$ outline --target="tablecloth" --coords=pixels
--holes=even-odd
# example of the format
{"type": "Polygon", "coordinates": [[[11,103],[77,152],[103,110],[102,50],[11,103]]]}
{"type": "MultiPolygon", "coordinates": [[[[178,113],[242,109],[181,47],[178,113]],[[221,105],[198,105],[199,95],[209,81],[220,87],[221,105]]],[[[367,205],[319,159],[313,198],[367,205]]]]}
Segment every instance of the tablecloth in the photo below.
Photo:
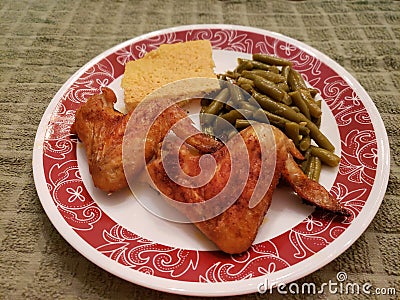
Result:
{"type": "Polygon", "coordinates": [[[67,79],[92,58],[113,46],[144,33],[179,25],[216,23],[246,25],[277,32],[301,41],[321,51],[340,64],[356,78],[370,95],[384,122],[391,147],[390,175],[386,193],[376,217],[357,241],[340,256],[327,265],[297,282],[313,282],[320,285],[336,278],[338,272],[345,272],[352,282],[368,282],[375,287],[395,287],[398,295],[351,295],[326,293],[319,295],[283,295],[275,291],[273,295],[256,293],[238,296],[234,299],[301,299],[314,297],[324,299],[398,299],[400,292],[399,274],[400,214],[400,145],[399,141],[400,105],[400,1],[276,1],[233,0],[229,1],[164,0],[120,1],[55,1],[51,0],[23,1],[0,0],[0,7],[0,182],[0,299],[185,299],[190,298],[156,291],[125,281],[103,270],[80,254],[65,241],[52,225],[42,207],[36,192],[32,171],[32,152],[36,130],[44,112],[55,94],[67,79]]]}

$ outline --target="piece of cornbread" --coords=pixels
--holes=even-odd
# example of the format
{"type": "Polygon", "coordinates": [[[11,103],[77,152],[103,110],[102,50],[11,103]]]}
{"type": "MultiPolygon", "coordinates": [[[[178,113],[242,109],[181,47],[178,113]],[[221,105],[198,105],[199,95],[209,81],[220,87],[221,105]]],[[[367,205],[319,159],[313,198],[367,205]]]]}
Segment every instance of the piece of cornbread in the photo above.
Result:
{"type": "MultiPolygon", "coordinates": [[[[215,66],[212,56],[212,50],[211,43],[207,40],[199,40],[170,44],[163,44],[159,48],[148,53],[142,58],[137,60],[128,62],[126,65],[121,85],[124,90],[124,99],[127,110],[131,111],[147,96],[154,91],[170,83],[189,78],[217,78],[213,70],[215,66]]],[[[201,97],[206,93],[210,92],[219,88],[218,80],[199,80],[199,82],[191,81],[191,84],[185,84],[177,85],[178,88],[163,91],[165,97],[174,97],[189,96],[195,98],[201,97]],[[175,95],[167,95],[172,92],[175,95]]]]}

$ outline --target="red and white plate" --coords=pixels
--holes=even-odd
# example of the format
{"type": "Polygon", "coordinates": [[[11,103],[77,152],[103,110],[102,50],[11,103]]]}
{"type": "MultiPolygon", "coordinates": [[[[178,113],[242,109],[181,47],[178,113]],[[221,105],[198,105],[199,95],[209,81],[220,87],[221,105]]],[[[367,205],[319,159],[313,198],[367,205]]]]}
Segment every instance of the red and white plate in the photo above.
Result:
{"type": "Polygon", "coordinates": [[[44,115],[38,129],[33,152],[33,172],[38,195],[49,218],[61,235],[84,256],[102,268],[128,281],[154,289],[178,294],[210,296],[235,295],[256,292],[257,286],[267,280],[270,285],[294,281],[326,265],[347,249],[365,230],[377,212],[386,190],[389,171],[389,145],[384,125],[370,97],[355,79],[337,63],[313,48],[283,35],[255,28],[230,25],[193,25],[167,29],[147,34],[125,42],[103,53],[86,64],[66,82],[54,97],[44,115]],[[239,255],[226,255],[217,250],[193,225],[173,223],[156,217],[141,206],[127,190],[107,196],[93,187],[83,148],[69,132],[77,108],[90,96],[100,92],[101,87],[110,86],[118,96],[117,107],[123,108],[123,95],[120,83],[126,62],[138,58],[165,43],[172,43],[206,38],[211,41],[217,73],[235,68],[237,57],[251,57],[251,53],[267,53],[291,60],[294,66],[311,85],[319,89],[323,102],[323,120],[321,129],[332,141],[341,160],[339,168],[326,168],[322,170],[321,183],[351,211],[351,218],[342,218],[331,214],[314,211],[313,207],[302,204],[288,188],[279,187],[253,246],[246,253],[239,255]]]}

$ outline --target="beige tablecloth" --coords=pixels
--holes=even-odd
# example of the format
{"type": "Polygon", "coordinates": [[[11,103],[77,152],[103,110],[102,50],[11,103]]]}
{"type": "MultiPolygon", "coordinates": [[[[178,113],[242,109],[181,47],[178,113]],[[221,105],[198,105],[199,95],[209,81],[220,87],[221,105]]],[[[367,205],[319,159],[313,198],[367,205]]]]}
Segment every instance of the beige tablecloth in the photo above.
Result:
{"type": "MultiPolygon", "coordinates": [[[[224,1],[170,0],[144,1],[54,1],[50,0],[30,1],[0,0],[0,192],[0,299],[175,299],[176,296],[152,290],[130,283],[110,274],[89,261],[68,244],[53,227],[43,210],[36,192],[32,172],[32,150],[37,127],[47,106],[63,83],[83,65],[98,54],[121,42],[148,32],[179,25],[206,23],[220,23],[246,25],[278,32],[306,43],[326,54],[340,64],[356,78],[371,96],[385,124],[391,147],[390,178],[382,206],[364,234],[345,252],[326,266],[297,282],[313,282],[319,285],[335,279],[339,271],[346,272],[349,281],[360,283],[370,282],[372,286],[380,288],[395,287],[398,296],[386,296],[381,299],[398,299],[400,292],[399,276],[400,214],[399,194],[400,186],[400,146],[399,142],[400,82],[400,1],[394,1],[224,1]]],[[[306,298],[311,295],[283,296],[276,292],[272,295],[251,294],[237,297],[245,299],[306,298]]],[[[380,298],[376,296],[333,294],[316,295],[324,299],[380,298]]]]}

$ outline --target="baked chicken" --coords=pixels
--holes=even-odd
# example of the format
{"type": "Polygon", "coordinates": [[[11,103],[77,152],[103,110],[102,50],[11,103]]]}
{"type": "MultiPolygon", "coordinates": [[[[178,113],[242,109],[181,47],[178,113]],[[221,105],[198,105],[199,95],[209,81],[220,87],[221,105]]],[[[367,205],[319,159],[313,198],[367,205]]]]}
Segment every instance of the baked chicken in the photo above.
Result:
{"type": "MultiPolygon", "coordinates": [[[[292,187],[304,200],[322,208],[341,214],[347,215],[347,211],[318,183],[306,177],[293,158],[303,159],[302,155],[295,147],[292,141],[278,129],[270,125],[258,123],[241,131],[240,135],[244,140],[247,150],[249,169],[248,177],[244,189],[233,203],[227,203],[229,207],[214,217],[215,206],[180,205],[186,203],[192,204],[205,203],[222,191],[227,184],[232,172],[231,167],[232,156],[245,157],[235,153],[239,147],[230,147],[229,143],[235,145],[239,144],[235,137],[228,141],[227,145],[211,154],[216,163],[214,175],[207,184],[196,188],[185,187],[177,183],[175,178],[166,172],[164,168],[168,168],[169,152],[173,155],[176,150],[172,144],[162,147],[165,152],[162,158],[160,150],[155,159],[146,165],[153,182],[161,193],[167,198],[168,203],[178,209],[185,215],[212,241],[224,252],[232,254],[240,253],[248,249],[252,244],[272,200],[272,194],[282,174],[292,187]],[[270,174],[263,174],[271,177],[269,186],[265,193],[255,201],[256,205],[252,206],[252,197],[260,178],[262,167],[261,157],[265,159],[265,169],[270,174]],[[271,144],[271,136],[272,134],[276,145],[262,154],[262,146],[265,142],[271,144]],[[201,220],[201,216],[213,216],[212,218],[201,220]]],[[[202,155],[184,144],[179,151],[179,160],[180,166],[187,175],[195,177],[200,173],[200,159],[202,155]]],[[[229,196],[218,198],[219,204],[225,207],[225,202],[229,201],[229,196]]],[[[235,182],[232,187],[240,186],[240,182],[235,182]]],[[[237,191],[230,189],[232,195],[237,191]]]]}
{"type": "Polygon", "coordinates": [[[221,143],[209,136],[198,131],[187,117],[186,111],[174,104],[166,108],[158,117],[156,113],[160,110],[156,103],[147,105],[146,109],[133,111],[125,115],[115,110],[114,105],[118,99],[112,90],[108,88],[102,88],[102,93],[89,98],[87,102],[77,109],[74,122],[71,128],[70,132],[77,135],[79,139],[84,145],[91,175],[95,186],[108,193],[114,192],[128,186],[124,170],[123,159],[123,151],[124,135],[130,151],[125,158],[129,167],[129,175],[134,176],[141,171],[147,161],[152,159],[158,144],[172,127],[176,135],[183,137],[189,136],[185,141],[203,153],[210,153],[221,147],[221,143]],[[133,126],[127,126],[134,122],[133,126]]]}

